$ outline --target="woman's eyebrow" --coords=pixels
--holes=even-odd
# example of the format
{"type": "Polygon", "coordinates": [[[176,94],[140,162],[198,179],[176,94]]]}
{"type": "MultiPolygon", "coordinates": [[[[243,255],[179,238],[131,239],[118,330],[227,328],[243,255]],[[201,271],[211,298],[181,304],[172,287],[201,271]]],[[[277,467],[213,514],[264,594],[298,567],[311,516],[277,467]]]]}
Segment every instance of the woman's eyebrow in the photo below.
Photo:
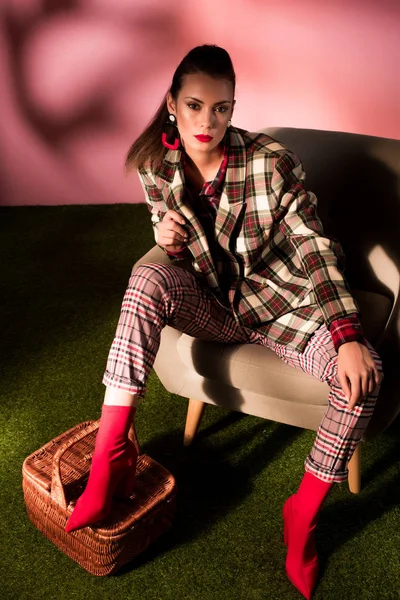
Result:
{"type": "MultiPolygon", "coordinates": [[[[199,99],[198,99],[194,97],[185,97],[184,100],[190,99],[202,104],[204,104],[204,102],[199,99]]],[[[224,104],[231,104],[231,101],[225,100],[221,100],[223,101],[219,101],[215,103],[214,102],[214,107],[215,105],[224,104]]]]}

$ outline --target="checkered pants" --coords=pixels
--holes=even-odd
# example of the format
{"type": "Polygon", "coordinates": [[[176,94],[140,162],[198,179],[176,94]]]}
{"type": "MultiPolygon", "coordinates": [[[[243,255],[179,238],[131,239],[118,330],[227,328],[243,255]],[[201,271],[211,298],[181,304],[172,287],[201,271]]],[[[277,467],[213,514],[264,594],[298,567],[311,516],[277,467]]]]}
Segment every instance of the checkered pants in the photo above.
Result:
{"type": "MultiPolygon", "coordinates": [[[[227,343],[255,343],[268,346],[287,364],[312,375],[329,384],[329,404],[318,430],[313,447],[305,462],[305,469],[326,482],[340,482],[347,479],[347,465],[372,416],[379,390],[378,388],[351,411],[347,410],[347,402],[337,376],[337,356],[330,333],[324,324],[312,336],[303,353],[282,345],[273,343],[260,333],[238,325],[229,309],[224,309],[214,298],[206,284],[184,269],[168,265],[146,264],[138,267],[131,276],[123,301],[116,334],[111,347],[103,380],[104,385],[115,387],[143,397],[145,393],[146,382],[159,348],[161,330],[167,324],[196,338],[227,343]]],[[[382,372],[381,361],[372,347],[367,345],[380,373],[382,372]]]]}

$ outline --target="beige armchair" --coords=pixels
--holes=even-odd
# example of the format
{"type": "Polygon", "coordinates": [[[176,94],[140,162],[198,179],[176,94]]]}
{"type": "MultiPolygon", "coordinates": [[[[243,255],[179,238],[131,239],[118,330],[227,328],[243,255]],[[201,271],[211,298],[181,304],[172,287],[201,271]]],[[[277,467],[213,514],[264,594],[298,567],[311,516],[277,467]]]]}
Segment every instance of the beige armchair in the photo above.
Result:
{"type": "MultiPolygon", "coordinates": [[[[346,275],[361,309],[363,326],[368,338],[379,351],[384,361],[385,378],[376,410],[365,437],[371,437],[388,426],[400,410],[400,376],[398,367],[400,352],[400,141],[343,133],[294,129],[265,129],[268,133],[299,155],[307,174],[307,186],[316,193],[319,203],[319,213],[327,234],[335,236],[342,243],[347,259],[346,275]]],[[[255,345],[229,345],[198,340],[167,326],[162,333],[161,345],[154,366],[158,377],[169,392],[190,398],[184,440],[185,445],[189,445],[195,436],[206,402],[252,415],[312,430],[317,429],[327,405],[328,385],[286,365],[269,349],[255,345]]],[[[356,494],[360,489],[360,446],[349,463],[349,489],[356,494]]],[[[157,245],[135,264],[135,268],[147,262],[169,264],[170,260],[157,245]]],[[[186,263],[174,263],[189,268],[186,263]]]]}

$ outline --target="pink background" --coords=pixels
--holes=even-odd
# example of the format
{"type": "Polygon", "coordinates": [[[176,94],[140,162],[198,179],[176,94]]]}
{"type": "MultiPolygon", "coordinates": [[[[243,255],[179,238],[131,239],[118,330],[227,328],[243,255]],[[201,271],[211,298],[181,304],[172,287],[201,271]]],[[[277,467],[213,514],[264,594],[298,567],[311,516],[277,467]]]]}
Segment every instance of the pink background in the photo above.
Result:
{"type": "Polygon", "coordinates": [[[161,102],[177,65],[186,52],[198,44],[215,43],[226,48],[232,56],[238,79],[237,102],[233,124],[251,130],[269,127],[296,127],[344,131],[400,139],[400,3],[396,0],[189,0],[165,2],[160,0],[4,0],[0,7],[0,202],[4,205],[29,205],[122,203],[143,202],[143,194],[136,175],[125,178],[123,170],[124,157],[131,143],[143,129],[161,102]]]}

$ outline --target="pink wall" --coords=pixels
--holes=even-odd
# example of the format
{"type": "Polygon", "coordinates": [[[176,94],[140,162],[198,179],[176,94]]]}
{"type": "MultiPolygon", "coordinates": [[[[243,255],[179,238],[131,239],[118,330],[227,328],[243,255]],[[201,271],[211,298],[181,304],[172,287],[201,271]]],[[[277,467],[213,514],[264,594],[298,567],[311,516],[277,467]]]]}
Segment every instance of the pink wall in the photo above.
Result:
{"type": "Polygon", "coordinates": [[[125,178],[123,172],[124,156],[131,142],[142,130],[158,106],[168,86],[177,63],[190,48],[201,43],[216,43],[226,48],[233,58],[238,80],[237,103],[233,124],[248,129],[287,126],[346,131],[400,139],[400,2],[395,0],[186,0],[171,2],[152,0],[27,0],[3,0],[0,16],[0,202],[4,205],[123,203],[144,201],[136,175],[125,178]]]}

